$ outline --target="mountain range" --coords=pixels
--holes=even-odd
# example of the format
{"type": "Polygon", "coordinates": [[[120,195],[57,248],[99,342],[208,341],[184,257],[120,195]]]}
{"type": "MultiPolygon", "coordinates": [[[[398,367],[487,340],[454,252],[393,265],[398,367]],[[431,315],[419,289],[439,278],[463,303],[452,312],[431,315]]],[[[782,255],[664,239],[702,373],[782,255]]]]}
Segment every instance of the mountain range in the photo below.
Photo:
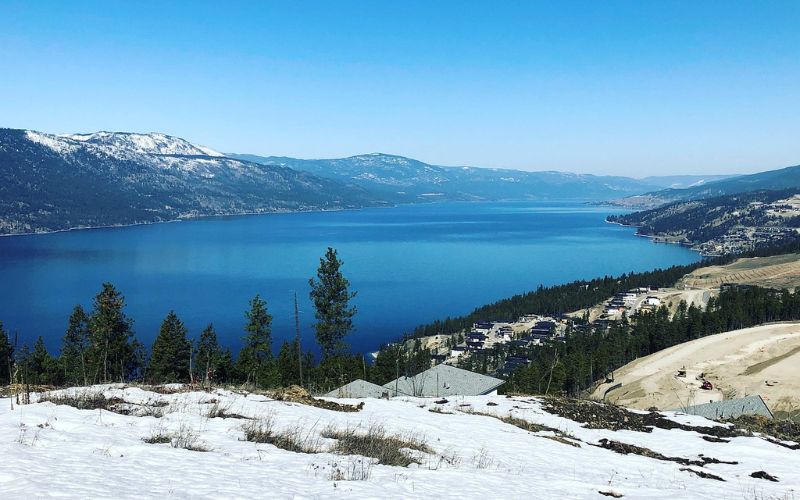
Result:
{"type": "Polygon", "coordinates": [[[387,202],[360,187],[280,166],[270,166],[229,158],[211,149],[194,145],[184,140],[162,134],[99,133],[61,136],[25,130],[0,129],[0,234],[40,232],[71,228],[155,222],[193,217],[227,214],[336,209],[383,205],[387,202]]]}
{"type": "Polygon", "coordinates": [[[337,159],[305,159],[225,153],[169,135],[157,133],[102,132],[58,135],[18,129],[0,129],[0,234],[30,233],[85,227],[146,223],[206,216],[284,211],[327,210],[437,201],[558,200],[589,201],[651,199],[663,203],[676,199],[689,199],[748,189],[770,189],[800,185],[800,167],[746,176],[657,176],[640,179],[549,171],[534,172],[495,168],[439,166],[400,156],[376,153],[337,159]]]}
{"type": "Polygon", "coordinates": [[[594,201],[611,199],[623,193],[637,193],[677,186],[682,187],[705,182],[708,176],[670,176],[639,179],[617,176],[601,176],[553,171],[524,171],[508,169],[463,166],[459,167],[433,165],[405,157],[378,153],[354,156],[346,158],[305,160],[285,157],[268,157],[234,153],[227,156],[267,165],[287,167],[312,173],[319,176],[356,184],[392,199],[408,202],[443,199],[450,200],[545,200],[549,199],[594,201]]]}

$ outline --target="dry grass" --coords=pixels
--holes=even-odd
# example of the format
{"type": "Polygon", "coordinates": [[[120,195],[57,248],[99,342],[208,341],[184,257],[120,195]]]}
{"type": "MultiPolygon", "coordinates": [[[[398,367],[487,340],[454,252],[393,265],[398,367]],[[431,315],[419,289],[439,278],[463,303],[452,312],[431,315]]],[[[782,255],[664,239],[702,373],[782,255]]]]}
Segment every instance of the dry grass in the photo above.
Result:
{"type": "Polygon", "coordinates": [[[179,448],[191,451],[206,452],[211,451],[200,439],[198,434],[189,427],[185,425],[181,425],[177,431],[169,432],[162,427],[155,428],[150,436],[143,438],[143,442],[151,444],[169,444],[173,448],[179,448]]]}
{"type": "Polygon", "coordinates": [[[246,441],[270,444],[277,447],[291,452],[311,454],[320,452],[321,448],[321,440],[319,436],[315,434],[313,427],[306,429],[299,425],[283,430],[276,430],[273,417],[269,414],[267,417],[250,421],[242,426],[246,441]]]}
{"type": "Polygon", "coordinates": [[[102,392],[83,391],[81,392],[65,393],[59,394],[45,393],[40,395],[38,402],[50,402],[57,405],[67,405],[82,410],[87,410],[102,409],[110,411],[115,411],[115,406],[125,402],[121,399],[117,398],[106,398],[102,392]]]}
{"type": "Polygon", "coordinates": [[[348,428],[343,430],[329,427],[322,431],[322,437],[337,440],[332,450],[333,452],[346,455],[359,455],[376,459],[379,464],[405,467],[413,463],[420,463],[418,459],[412,456],[405,450],[411,450],[428,454],[433,452],[423,439],[418,436],[410,435],[401,436],[388,434],[383,426],[378,424],[372,424],[363,433],[354,428],[348,428]]]}

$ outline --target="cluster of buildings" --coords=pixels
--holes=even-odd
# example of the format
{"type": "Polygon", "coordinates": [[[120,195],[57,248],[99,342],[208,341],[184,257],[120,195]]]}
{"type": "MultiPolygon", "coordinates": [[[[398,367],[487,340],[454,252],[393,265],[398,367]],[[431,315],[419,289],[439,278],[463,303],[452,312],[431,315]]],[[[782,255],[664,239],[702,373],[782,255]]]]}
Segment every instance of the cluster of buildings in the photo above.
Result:
{"type": "Polygon", "coordinates": [[[752,227],[739,226],[718,237],[693,246],[697,250],[704,256],[712,256],[749,251],[761,246],[778,243],[798,237],[798,228],[775,226],[752,227]]]}
{"type": "Polygon", "coordinates": [[[661,306],[661,299],[654,295],[649,295],[650,292],[657,292],[659,288],[653,287],[640,287],[624,292],[619,292],[605,305],[601,319],[615,320],[621,318],[623,314],[630,316],[642,312],[651,312],[661,306]]]}
{"type": "Polygon", "coordinates": [[[445,361],[454,361],[466,354],[480,352],[495,348],[501,345],[508,345],[512,347],[529,347],[549,341],[563,339],[566,326],[562,321],[549,317],[534,315],[526,315],[521,317],[515,322],[497,322],[483,321],[474,323],[470,331],[465,334],[465,339],[463,343],[449,348],[449,352],[445,356],[445,361]]]}

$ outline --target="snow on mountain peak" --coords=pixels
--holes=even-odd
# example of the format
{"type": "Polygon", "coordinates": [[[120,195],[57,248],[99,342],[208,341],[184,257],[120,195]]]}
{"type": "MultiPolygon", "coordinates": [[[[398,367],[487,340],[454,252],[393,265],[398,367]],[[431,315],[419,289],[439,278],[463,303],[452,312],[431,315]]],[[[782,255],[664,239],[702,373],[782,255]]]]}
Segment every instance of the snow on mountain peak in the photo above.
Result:
{"type": "Polygon", "coordinates": [[[64,154],[74,152],[79,146],[69,141],[64,140],[56,136],[28,130],[29,131],[25,131],[26,137],[31,141],[43,145],[60,154],[64,154]]]}
{"type": "Polygon", "coordinates": [[[221,157],[225,155],[207,147],[193,144],[186,140],[161,133],[150,133],[146,134],[134,133],[108,132],[103,131],[89,134],[67,134],[60,137],[108,148],[110,154],[117,150],[125,150],[129,152],[141,154],[184,155],[197,155],[221,157]]]}

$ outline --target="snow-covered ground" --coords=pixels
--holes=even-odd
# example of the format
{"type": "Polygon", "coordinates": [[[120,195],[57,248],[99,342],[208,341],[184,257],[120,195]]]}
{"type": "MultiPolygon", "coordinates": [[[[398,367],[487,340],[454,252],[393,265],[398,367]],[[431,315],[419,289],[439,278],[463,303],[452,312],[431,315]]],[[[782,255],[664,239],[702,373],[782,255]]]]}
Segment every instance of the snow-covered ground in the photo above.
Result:
{"type": "MultiPolygon", "coordinates": [[[[547,498],[605,498],[601,493],[629,498],[795,498],[800,496],[800,452],[754,437],[734,437],[726,442],[709,442],[697,431],[655,428],[651,433],[626,430],[589,429],[576,422],[547,412],[536,398],[492,396],[450,398],[445,404],[430,399],[398,398],[391,400],[365,400],[361,412],[342,412],[220,389],[166,394],[118,385],[66,390],[79,393],[102,392],[106,397],[124,400],[115,407],[129,409],[129,416],[100,409],[82,410],[46,402],[12,406],[9,397],[0,400],[0,498],[22,498],[56,496],[91,498],[193,497],[294,498],[344,497],[547,498]],[[419,463],[404,467],[374,464],[372,459],[330,452],[337,441],[322,436],[329,429],[353,429],[358,433],[382,425],[388,434],[425,441],[430,453],[408,450],[419,463]],[[244,440],[244,428],[253,420],[272,423],[277,432],[288,430],[319,449],[318,453],[297,453],[244,440]],[[664,456],[699,460],[703,456],[730,463],[691,465],[633,454],[624,455],[594,445],[605,439],[649,449],[664,456]],[[143,439],[167,435],[208,451],[192,451],[167,444],[149,444],[143,439]],[[556,429],[530,432],[491,415],[515,418],[556,429]],[[750,477],[759,470],[776,477],[778,482],[750,477]],[[683,468],[711,474],[723,480],[703,478],[683,468]],[[221,412],[234,417],[211,417],[221,412]]],[[[698,417],[669,414],[669,418],[699,428],[718,425],[698,417]]]]}

